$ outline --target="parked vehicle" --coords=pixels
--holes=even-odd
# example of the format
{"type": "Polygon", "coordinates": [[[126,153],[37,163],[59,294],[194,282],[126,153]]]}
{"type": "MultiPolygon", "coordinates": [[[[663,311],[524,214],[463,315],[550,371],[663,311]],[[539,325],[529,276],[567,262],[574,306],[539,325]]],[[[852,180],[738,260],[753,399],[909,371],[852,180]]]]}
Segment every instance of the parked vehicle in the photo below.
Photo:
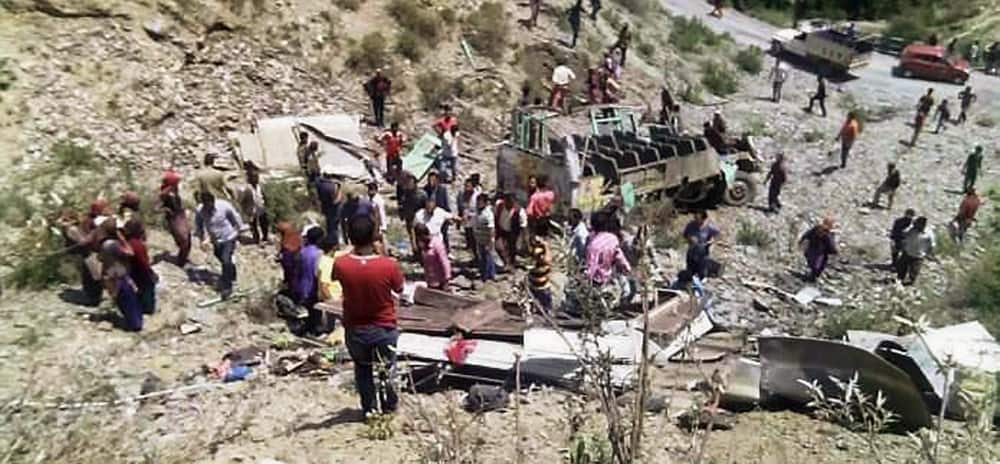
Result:
{"type": "Polygon", "coordinates": [[[968,79],[970,74],[968,61],[955,57],[949,57],[945,48],[940,46],[918,45],[910,45],[903,50],[899,63],[893,70],[895,74],[904,77],[952,82],[958,84],[964,84],[968,79]]]}
{"type": "MultiPolygon", "coordinates": [[[[717,154],[702,136],[678,135],[668,126],[655,125],[639,126],[639,109],[625,106],[602,105],[588,108],[571,115],[559,115],[546,108],[517,108],[512,115],[511,138],[498,148],[497,188],[505,192],[514,192],[523,200],[526,196],[526,179],[532,175],[547,175],[558,199],[557,213],[565,214],[583,185],[596,185],[604,192],[612,192],[628,185],[638,200],[652,201],[659,198],[670,198],[678,204],[694,204],[712,206],[723,202],[737,207],[753,201],[757,188],[757,182],[750,173],[761,171],[761,161],[750,151],[736,149],[724,155],[717,154]]],[[[752,148],[752,142],[743,146],[752,148]]]]}
{"type": "Polygon", "coordinates": [[[893,56],[900,56],[903,50],[909,43],[904,39],[900,37],[886,36],[881,36],[875,43],[875,49],[881,53],[893,56]]]}
{"type": "Polygon", "coordinates": [[[834,27],[821,20],[804,21],[797,29],[783,29],[776,32],[772,38],[771,53],[777,55],[786,54],[805,60],[817,68],[819,72],[829,75],[844,74],[853,69],[867,65],[870,61],[871,54],[875,47],[871,41],[861,37],[853,27],[834,27]]]}

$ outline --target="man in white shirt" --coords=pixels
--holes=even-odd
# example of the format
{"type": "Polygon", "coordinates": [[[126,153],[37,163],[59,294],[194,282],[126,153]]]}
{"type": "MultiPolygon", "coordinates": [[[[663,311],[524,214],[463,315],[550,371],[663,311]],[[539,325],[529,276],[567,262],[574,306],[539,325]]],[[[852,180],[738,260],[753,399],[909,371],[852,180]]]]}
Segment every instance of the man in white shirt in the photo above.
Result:
{"type": "Polygon", "coordinates": [[[549,104],[551,108],[558,110],[562,109],[565,98],[568,92],[570,83],[577,78],[574,72],[570,68],[563,64],[559,64],[553,71],[552,76],[552,90],[550,96],[550,100],[549,104]]]}
{"type": "Polygon", "coordinates": [[[919,274],[923,260],[934,252],[935,240],[933,232],[927,225],[927,217],[918,217],[914,221],[910,229],[906,232],[902,241],[902,254],[897,263],[897,276],[900,282],[906,285],[912,285],[919,274]]]}
{"type": "Polygon", "coordinates": [[[378,183],[375,181],[370,181],[367,186],[368,195],[374,209],[379,233],[384,236],[387,229],[388,218],[387,218],[385,210],[385,199],[379,194],[378,187],[378,183]]]}
{"type": "Polygon", "coordinates": [[[417,212],[414,219],[416,223],[424,224],[430,232],[431,238],[437,237],[441,237],[445,224],[455,219],[453,214],[437,206],[436,199],[432,195],[427,197],[424,208],[417,212]]]}

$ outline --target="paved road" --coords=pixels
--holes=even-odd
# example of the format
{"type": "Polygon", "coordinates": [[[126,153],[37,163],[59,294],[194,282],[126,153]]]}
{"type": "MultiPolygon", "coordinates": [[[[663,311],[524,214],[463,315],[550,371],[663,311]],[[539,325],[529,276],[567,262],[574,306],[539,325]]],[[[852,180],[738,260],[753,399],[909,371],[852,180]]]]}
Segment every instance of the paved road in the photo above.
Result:
{"type": "MultiPolygon", "coordinates": [[[[896,57],[875,53],[870,64],[853,72],[857,79],[844,83],[845,90],[854,90],[866,95],[876,96],[880,99],[890,99],[916,102],[919,96],[929,87],[935,87],[935,94],[954,100],[961,87],[951,84],[893,77],[891,71],[897,61],[896,57]]],[[[717,32],[727,32],[739,43],[747,45],[756,45],[766,50],[770,48],[770,39],[779,28],[729,9],[721,20],[706,14],[712,9],[705,0],[661,0],[672,14],[702,19],[710,27],[717,32]]],[[[995,106],[1000,99],[1000,79],[975,72],[968,82],[979,96],[979,103],[995,106]]]]}

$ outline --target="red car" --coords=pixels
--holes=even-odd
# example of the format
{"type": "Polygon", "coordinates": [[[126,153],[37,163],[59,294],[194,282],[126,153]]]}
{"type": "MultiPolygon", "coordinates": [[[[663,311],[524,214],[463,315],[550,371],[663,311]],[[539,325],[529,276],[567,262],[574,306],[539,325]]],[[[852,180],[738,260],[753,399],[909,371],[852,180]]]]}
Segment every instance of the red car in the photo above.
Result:
{"type": "Polygon", "coordinates": [[[932,80],[946,81],[964,85],[969,77],[969,62],[958,58],[948,56],[945,48],[940,46],[918,45],[909,45],[901,52],[899,64],[895,69],[897,74],[906,77],[914,77],[932,80]]]}

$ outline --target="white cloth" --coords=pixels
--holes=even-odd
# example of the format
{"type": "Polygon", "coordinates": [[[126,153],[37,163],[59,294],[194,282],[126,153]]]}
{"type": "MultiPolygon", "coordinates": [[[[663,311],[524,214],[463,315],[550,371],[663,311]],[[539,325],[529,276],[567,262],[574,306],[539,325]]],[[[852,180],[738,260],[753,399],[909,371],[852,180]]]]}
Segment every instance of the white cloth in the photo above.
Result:
{"type": "Polygon", "coordinates": [[[432,213],[427,212],[426,208],[423,208],[418,211],[415,216],[415,222],[423,224],[429,229],[431,237],[436,237],[441,236],[444,224],[449,220],[453,219],[453,215],[449,212],[439,207],[435,207],[432,213]]]}
{"type": "MultiPolygon", "coordinates": [[[[512,224],[514,213],[515,212],[505,207],[501,207],[498,214],[498,218],[499,224],[497,224],[500,230],[506,231],[508,232],[512,230],[512,224]]],[[[525,208],[517,207],[518,224],[523,231],[527,226],[527,217],[525,208]]]]}
{"type": "Polygon", "coordinates": [[[915,229],[910,229],[904,237],[902,247],[905,254],[910,257],[917,258],[925,258],[928,254],[932,253],[935,245],[935,240],[934,235],[929,225],[923,232],[919,232],[915,229]]]}
{"type": "Polygon", "coordinates": [[[378,216],[380,227],[380,231],[384,233],[387,229],[388,217],[386,216],[385,205],[385,200],[380,194],[376,193],[375,195],[370,198],[370,200],[378,216]]]}
{"type": "Polygon", "coordinates": [[[488,244],[493,238],[495,226],[495,222],[493,210],[488,206],[476,213],[473,229],[477,241],[481,244],[488,244]]]}
{"type": "Polygon", "coordinates": [[[570,178],[570,183],[579,183],[580,179],[582,176],[582,170],[575,143],[571,136],[568,136],[564,138],[565,147],[564,151],[565,155],[565,159],[570,178]]]}
{"type": "Polygon", "coordinates": [[[564,65],[559,65],[553,70],[552,77],[552,81],[554,84],[563,86],[568,85],[572,81],[576,79],[575,73],[568,67],[564,65]]]}

